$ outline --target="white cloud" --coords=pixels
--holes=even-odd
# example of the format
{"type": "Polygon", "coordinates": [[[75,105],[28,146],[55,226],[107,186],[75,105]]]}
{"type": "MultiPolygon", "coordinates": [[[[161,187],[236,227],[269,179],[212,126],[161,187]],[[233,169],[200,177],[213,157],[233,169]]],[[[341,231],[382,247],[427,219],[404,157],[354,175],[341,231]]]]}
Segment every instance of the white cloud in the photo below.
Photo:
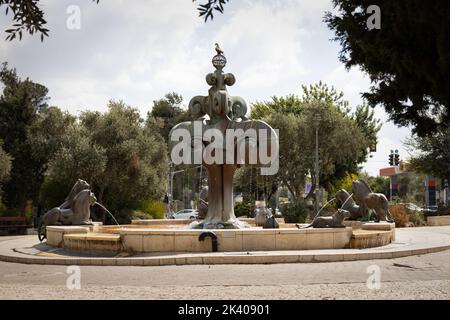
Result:
{"type": "MultiPolygon", "coordinates": [[[[368,89],[369,81],[357,69],[347,72],[337,60],[339,45],[328,40],[333,36],[323,22],[324,11],[332,10],[331,0],[233,0],[226,5],[224,15],[216,14],[214,21],[206,23],[197,16],[196,3],[186,0],[136,0],[132,1],[116,0],[101,1],[98,6],[87,0],[64,0],[56,1],[44,0],[40,3],[44,8],[51,32],[50,37],[41,43],[38,38],[25,36],[21,42],[10,42],[0,41],[0,61],[7,60],[11,66],[17,68],[19,75],[30,78],[45,85],[50,89],[51,103],[74,113],[88,109],[105,110],[109,99],[119,99],[140,109],[142,116],[146,115],[153,101],[162,98],[166,92],[175,91],[183,95],[187,104],[192,96],[207,94],[208,87],[204,79],[205,75],[212,71],[211,59],[214,54],[213,43],[219,42],[229,60],[225,71],[235,73],[237,80],[236,85],[230,89],[230,94],[241,95],[249,102],[267,99],[271,96],[298,92],[301,84],[309,84],[322,80],[343,91],[353,106],[362,102],[359,93],[368,89]],[[78,5],[81,9],[81,30],[71,31],[66,28],[67,10],[68,5],[78,5]]],[[[386,122],[387,118],[382,109],[376,108],[377,115],[385,122],[380,137],[379,150],[365,167],[374,175],[391,148],[400,146],[400,140],[407,136],[408,129],[400,129],[386,122]]],[[[0,23],[3,30],[11,22],[7,20],[0,23]]]]}
{"type": "MultiPolygon", "coordinates": [[[[410,129],[404,127],[400,128],[388,121],[388,116],[380,105],[374,109],[376,118],[380,119],[382,123],[382,127],[379,133],[379,142],[377,146],[377,152],[371,154],[373,155],[364,166],[364,170],[373,175],[378,175],[380,168],[389,166],[388,157],[391,150],[398,149],[402,159],[407,159],[407,153],[401,142],[410,136],[410,129]]],[[[370,84],[370,79],[360,71],[354,68],[347,71],[343,65],[340,65],[323,78],[326,83],[334,86],[345,93],[345,98],[350,101],[352,107],[362,103],[361,93],[369,90],[370,84]]]]}
{"type": "MultiPolygon", "coordinates": [[[[181,81],[183,86],[174,87],[177,83],[177,79],[188,79],[195,70],[193,66],[198,62],[193,56],[196,52],[190,49],[194,32],[203,23],[196,17],[195,8],[190,2],[180,1],[176,5],[172,2],[163,0],[141,1],[134,1],[132,5],[127,1],[114,0],[102,1],[98,6],[84,0],[75,1],[43,2],[51,31],[50,37],[41,44],[38,39],[27,37],[22,42],[7,43],[1,50],[8,53],[7,59],[11,65],[17,67],[20,75],[27,76],[48,86],[54,104],[75,113],[86,108],[105,109],[108,99],[122,99],[129,104],[139,106],[144,115],[153,100],[162,97],[167,91],[182,90],[189,85],[189,80],[181,81]],[[65,28],[66,7],[72,4],[80,5],[81,11],[81,30],[71,30],[65,28]]],[[[201,74],[195,74],[196,79],[201,74]]]]}
{"type": "Polygon", "coordinates": [[[362,103],[361,93],[367,90],[370,86],[370,81],[369,77],[364,74],[360,71],[354,68],[346,70],[344,65],[341,64],[324,77],[324,82],[335,87],[338,90],[344,92],[346,99],[350,101],[352,106],[355,106],[362,103]]]}
{"type": "Polygon", "coordinates": [[[224,45],[228,55],[234,57],[234,64],[240,66],[241,86],[249,89],[271,87],[282,79],[294,75],[300,75],[304,73],[304,68],[301,63],[301,35],[302,31],[297,18],[290,10],[277,8],[259,3],[253,5],[247,4],[234,13],[229,21],[216,35],[218,42],[224,45]]]}

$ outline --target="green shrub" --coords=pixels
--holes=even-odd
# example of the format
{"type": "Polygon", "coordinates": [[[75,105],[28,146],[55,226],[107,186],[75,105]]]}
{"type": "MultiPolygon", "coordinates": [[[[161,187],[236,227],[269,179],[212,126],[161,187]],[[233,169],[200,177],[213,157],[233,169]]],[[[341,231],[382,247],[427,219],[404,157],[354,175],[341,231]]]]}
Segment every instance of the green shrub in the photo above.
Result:
{"type": "Polygon", "coordinates": [[[4,204],[0,202],[0,216],[5,216],[10,217],[19,216],[21,215],[21,211],[17,208],[14,208],[8,207],[4,204]]]}
{"type": "Polygon", "coordinates": [[[148,215],[153,217],[153,219],[165,219],[166,205],[161,201],[149,199],[144,201],[139,205],[137,209],[148,215]]]}
{"type": "Polygon", "coordinates": [[[252,213],[251,204],[247,202],[239,202],[241,203],[236,203],[234,207],[234,210],[236,217],[244,216],[251,217],[252,213]]]}
{"type": "Polygon", "coordinates": [[[446,205],[442,203],[440,203],[437,210],[436,215],[440,216],[441,215],[450,215],[450,205],[446,205]]]}
{"type": "Polygon", "coordinates": [[[436,211],[435,211],[427,209],[424,210],[424,215],[426,219],[426,217],[439,216],[446,215],[450,215],[450,205],[446,205],[442,203],[440,203],[440,205],[439,203],[436,211]]]}
{"type": "Polygon", "coordinates": [[[392,196],[390,202],[389,200],[389,204],[396,205],[402,203],[402,200],[397,196],[392,196]]]}
{"type": "MultiPolygon", "coordinates": [[[[132,219],[133,219],[133,214],[135,210],[127,208],[118,211],[112,210],[110,210],[111,213],[115,218],[119,224],[130,224],[132,219]]],[[[106,215],[106,224],[115,224],[115,220],[111,218],[109,214],[105,213],[106,215]]]]}
{"type": "Polygon", "coordinates": [[[28,224],[33,224],[34,217],[33,206],[33,202],[30,200],[28,200],[25,209],[25,217],[28,224]]]}
{"type": "Polygon", "coordinates": [[[153,216],[145,212],[138,210],[133,210],[131,213],[131,219],[134,220],[148,220],[153,219],[153,216]]]}
{"type": "Polygon", "coordinates": [[[424,226],[426,225],[426,221],[425,217],[423,213],[418,211],[410,211],[409,213],[408,211],[409,221],[415,225],[413,226],[424,226]]]}
{"type": "Polygon", "coordinates": [[[298,201],[300,202],[295,202],[284,205],[281,207],[281,211],[286,223],[304,223],[311,212],[311,210],[308,206],[304,201],[298,201]]]}
{"type": "MultiPolygon", "coordinates": [[[[114,216],[118,222],[118,223],[122,225],[125,224],[130,224],[132,220],[145,220],[154,219],[154,217],[150,214],[146,212],[139,210],[126,208],[115,212],[111,212],[114,216]]],[[[107,214],[106,213],[106,218],[107,224],[115,224],[114,220],[107,214]]]]}
{"type": "Polygon", "coordinates": [[[320,215],[321,216],[330,216],[334,214],[337,210],[339,208],[335,208],[332,204],[329,204],[321,210],[320,215]]]}
{"type": "Polygon", "coordinates": [[[1,200],[0,198],[0,216],[6,216],[7,214],[7,208],[1,200]]]}

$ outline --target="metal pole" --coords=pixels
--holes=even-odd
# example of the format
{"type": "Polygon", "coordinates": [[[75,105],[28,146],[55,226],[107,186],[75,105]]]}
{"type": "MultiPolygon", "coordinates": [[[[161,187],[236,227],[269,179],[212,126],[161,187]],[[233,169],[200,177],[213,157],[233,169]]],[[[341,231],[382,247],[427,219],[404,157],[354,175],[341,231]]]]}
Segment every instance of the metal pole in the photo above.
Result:
{"type": "Polygon", "coordinates": [[[281,187],[278,187],[276,192],[275,199],[276,203],[275,214],[277,214],[279,212],[280,196],[281,187]]]}
{"type": "Polygon", "coordinates": [[[170,210],[170,213],[173,213],[173,176],[174,176],[173,172],[170,172],[170,184],[169,182],[170,188],[169,200],[170,206],[169,205],[170,210]]]}
{"type": "Polygon", "coordinates": [[[317,123],[316,128],[316,141],[315,160],[315,177],[316,175],[315,182],[315,213],[317,214],[319,210],[319,159],[318,140],[318,136],[319,126],[317,123]]]}
{"type": "Polygon", "coordinates": [[[172,163],[169,163],[169,172],[167,177],[168,181],[168,189],[169,187],[168,194],[168,216],[170,216],[173,212],[173,179],[175,174],[181,172],[185,170],[181,170],[173,172],[173,169],[174,167],[172,163]]]}
{"type": "MultiPolygon", "coordinates": [[[[169,179],[169,192],[170,192],[168,201],[169,203],[169,213],[172,213],[173,209],[172,204],[173,206],[173,183],[174,175],[178,173],[184,172],[186,170],[180,170],[172,172],[173,168],[173,167],[172,163],[170,166],[169,179]]],[[[198,166],[194,168],[198,168],[202,166],[198,166]]],[[[184,194],[183,196],[183,200],[185,200],[184,198],[184,194]]]]}
{"type": "Polygon", "coordinates": [[[166,217],[164,218],[168,219],[172,211],[171,208],[171,185],[170,187],[171,181],[170,177],[171,173],[171,165],[169,162],[169,171],[167,175],[168,190],[167,194],[167,198],[168,212],[166,212],[166,217]]]}

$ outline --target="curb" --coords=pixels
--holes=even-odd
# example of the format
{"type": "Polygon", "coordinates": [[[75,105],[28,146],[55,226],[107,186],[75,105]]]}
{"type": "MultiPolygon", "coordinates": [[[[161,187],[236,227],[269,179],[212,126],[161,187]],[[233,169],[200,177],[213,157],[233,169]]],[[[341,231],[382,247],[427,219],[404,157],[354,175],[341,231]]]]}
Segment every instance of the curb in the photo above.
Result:
{"type": "MultiPolygon", "coordinates": [[[[397,235],[397,240],[390,245],[376,248],[360,249],[297,250],[271,251],[196,253],[179,252],[171,254],[151,255],[140,255],[125,257],[93,257],[66,255],[44,256],[26,252],[21,252],[22,249],[33,247],[36,241],[31,238],[19,237],[12,239],[0,240],[0,261],[27,264],[54,265],[107,266],[154,266],[187,265],[241,264],[262,264],[340,262],[363,260],[388,259],[433,253],[450,250],[450,227],[425,227],[414,229],[405,229],[397,235]]],[[[37,254],[47,251],[37,250],[37,254]]]]}
{"type": "Polygon", "coordinates": [[[328,252],[311,254],[305,253],[300,254],[294,251],[290,254],[251,252],[247,254],[223,254],[223,253],[204,255],[181,254],[170,256],[158,257],[154,257],[98,258],[66,257],[62,258],[26,256],[25,254],[18,255],[15,251],[13,255],[0,254],[0,261],[26,264],[59,265],[108,266],[157,266],[180,265],[197,265],[204,264],[208,265],[221,264],[265,264],[288,263],[306,263],[329,262],[335,262],[397,258],[438,252],[450,249],[450,245],[442,245],[444,246],[427,247],[412,249],[383,251],[379,252],[351,252],[347,253],[341,252],[332,253],[328,252]]]}

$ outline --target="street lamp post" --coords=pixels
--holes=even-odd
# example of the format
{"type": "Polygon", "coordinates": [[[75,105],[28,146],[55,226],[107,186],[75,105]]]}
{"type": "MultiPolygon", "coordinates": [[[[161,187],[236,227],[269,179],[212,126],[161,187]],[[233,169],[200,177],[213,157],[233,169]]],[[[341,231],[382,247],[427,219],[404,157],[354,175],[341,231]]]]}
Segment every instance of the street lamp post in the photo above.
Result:
{"type": "MultiPolygon", "coordinates": [[[[185,171],[185,169],[176,171],[172,171],[174,167],[173,163],[169,163],[168,185],[169,189],[168,200],[168,204],[169,210],[168,214],[171,215],[173,212],[173,182],[175,174],[177,174],[185,171]]],[[[203,166],[198,166],[194,168],[200,168],[203,166]]]]}
{"type": "Polygon", "coordinates": [[[319,127],[321,120],[321,116],[319,113],[315,113],[313,117],[313,121],[315,128],[315,145],[316,143],[315,150],[315,213],[317,214],[319,211],[319,187],[320,189],[319,182],[319,134],[318,136],[319,131],[319,127]]]}
{"type": "Polygon", "coordinates": [[[168,215],[170,216],[173,212],[173,179],[175,174],[179,173],[184,171],[185,170],[172,171],[174,166],[173,165],[171,162],[169,165],[168,184],[169,188],[168,199],[168,204],[169,210],[168,215]]]}

